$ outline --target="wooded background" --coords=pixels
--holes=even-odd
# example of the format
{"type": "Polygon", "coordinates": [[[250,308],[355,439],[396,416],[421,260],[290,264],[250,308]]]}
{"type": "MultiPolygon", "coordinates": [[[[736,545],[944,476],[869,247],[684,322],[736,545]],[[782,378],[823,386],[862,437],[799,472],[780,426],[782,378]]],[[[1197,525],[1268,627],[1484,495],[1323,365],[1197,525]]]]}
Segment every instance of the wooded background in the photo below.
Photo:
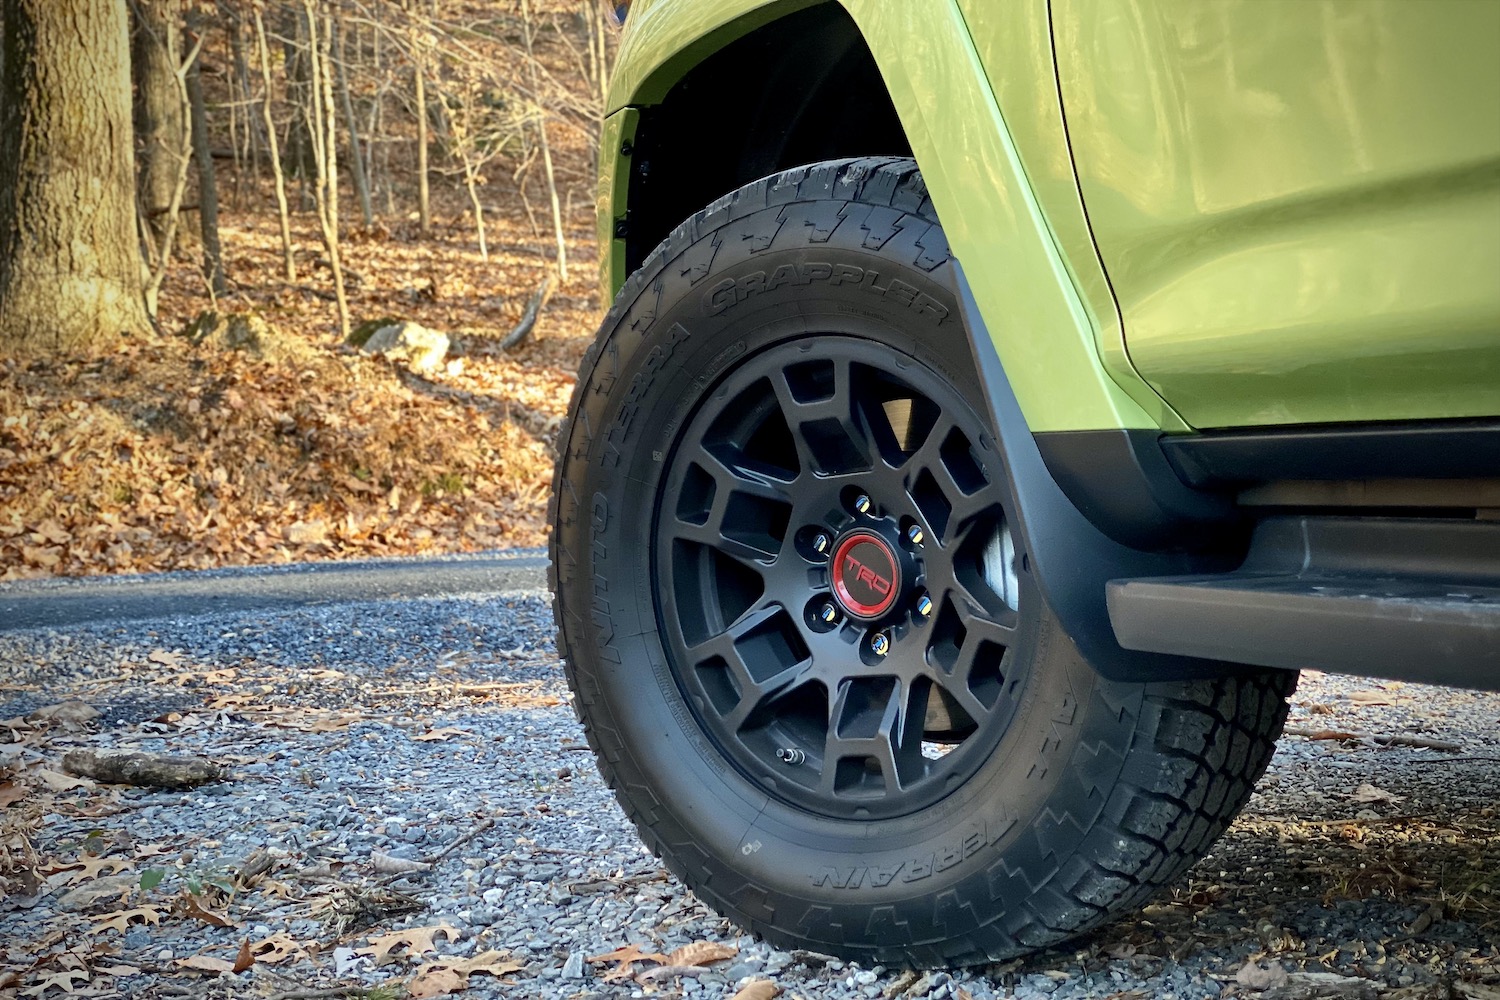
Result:
{"type": "Polygon", "coordinates": [[[0,0],[0,575],[10,577],[538,543],[551,443],[576,362],[599,314],[592,212],[594,157],[616,34],[598,0],[0,0]],[[416,366],[412,351],[374,359],[358,350],[375,329],[405,321],[438,331],[449,350],[416,366]]]}

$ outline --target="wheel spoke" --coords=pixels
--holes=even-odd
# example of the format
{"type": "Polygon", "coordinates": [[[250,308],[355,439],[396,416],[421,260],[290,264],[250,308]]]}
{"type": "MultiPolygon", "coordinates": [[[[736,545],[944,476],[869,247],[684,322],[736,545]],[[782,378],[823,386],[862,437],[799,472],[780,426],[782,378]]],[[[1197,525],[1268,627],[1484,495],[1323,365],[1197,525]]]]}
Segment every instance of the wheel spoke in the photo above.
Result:
{"type": "Polygon", "coordinates": [[[1009,621],[997,621],[988,612],[969,603],[960,591],[951,591],[945,596],[955,610],[963,638],[957,648],[951,668],[937,674],[937,682],[974,723],[979,723],[992,712],[1005,686],[1005,653],[1016,642],[1017,626],[1013,613],[1009,613],[1009,621]]]}
{"type": "Polygon", "coordinates": [[[751,675],[742,659],[731,660],[741,689],[741,699],[735,707],[723,716],[723,724],[728,732],[737,733],[755,713],[776,699],[793,691],[809,678],[810,673],[808,660],[789,665],[765,678],[758,680],[751,675]]]}
{"type": "Polygon", "coordinates": [[[904,790],[926,767],[921,751],[924,706],[913,705],[913,689],[906,681],[897,681],[882,692],[880,698],[867,701],[868,687],[846,680],[830,708],[830,721],[823,750],[824,767],[819,786],[828,794],[860,797],[870,795],[877,785],[881,794],[894,795],[904,790]],[[873,762],[881,772],[877,780],[867,762],[873,762]]]}
{"type": "Polygon", "coordinates": [[[687,460],[709,477],[713,483],[712,496],[707,508],[685,512],[680,506],[665,526],[673,536],[715,548],[732,557],[753,566],[775,560],[786,545],[788,524],[793,508],[792,496],[787,484],[749,469],[734,466],[700,444],[689,450],[687,460]]]}
{"type": "Polygon", "coordinates": [[[769,601],[761,601],[726,626],[724,630],[695,645],[688,647],[687,651],[694,660],[702,660],[714,655],[720,656],[732,663],[739,661],[736,644],[749,635],[773,621],[787,611],[779,604],[769,601]]]}
{"type": "Polygon", "coordinates": [[[875,455],[874,440],[868,417],[860,403],[851,364],[846,358],[832,361],[832,379],[823,387],[825,393],[812,398],[800,398],[786,370],[776,373],[772,382],[782,414],[791,428],[802,467],[815,469],[824,476],[838,476],[870,471],[875,455]]]}
{"type": "Polygon", "coordinates": [[[965,448],[968,436],[951,417],[945,414],[938,419],[921,445],[902,466],[907,490],[926,522],[926,527],[939,547],[952,548],[979,517],[996,508],[996,502],[984,473],[965,448]]]}

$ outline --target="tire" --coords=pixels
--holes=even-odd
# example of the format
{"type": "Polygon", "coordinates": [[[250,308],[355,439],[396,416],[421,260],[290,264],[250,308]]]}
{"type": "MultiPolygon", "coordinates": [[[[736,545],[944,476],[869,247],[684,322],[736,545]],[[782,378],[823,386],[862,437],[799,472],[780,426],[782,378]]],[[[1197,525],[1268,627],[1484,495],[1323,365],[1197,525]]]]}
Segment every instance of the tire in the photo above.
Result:
{"type": "Polygon", "coordinates": [[[560,445],[552,506],[551,573],[561,654],[600,769],[648,846],[708,904],[768,941],[866,961],[931,966],[997,960],[1055,944],[1138,906],[1204,854],[1245,802],[1273,751],[1296,675],[1271,671],[1188,683],[1124,684],[1104,680],[1083,659],[1046,606],[1016,532],[1011,494],[955,301],[948,246],[913,161],[887,158],[823,162],[755,182],[720,200],[678,228],[625,284],[584,362],[560,445]]]}

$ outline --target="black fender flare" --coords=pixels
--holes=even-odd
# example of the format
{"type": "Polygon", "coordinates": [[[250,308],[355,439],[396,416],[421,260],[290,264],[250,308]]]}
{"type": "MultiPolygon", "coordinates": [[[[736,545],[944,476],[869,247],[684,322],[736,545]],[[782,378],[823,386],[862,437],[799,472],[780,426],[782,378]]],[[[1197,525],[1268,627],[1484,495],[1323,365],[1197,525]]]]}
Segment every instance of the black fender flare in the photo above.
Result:
{"type": "Polygon", "coordinates": [[[1049,471],[1036,439],[1026,421],[960,263],[953,260],[956,290],[971,348],[1006,463],[1025,552],[1050,607],[1074,643],[1097,672],[1112,680],[1142,682],[1221,677],[1244,670],[1237,665],[1207,659],[1146,653],[1123,648],[1116,639],[1105,604],[1109,580],[1228,571],[1239,560],[1218,554],[1153,552],[1131,547],[1112,539],[1081,512],[1049,471]]]}

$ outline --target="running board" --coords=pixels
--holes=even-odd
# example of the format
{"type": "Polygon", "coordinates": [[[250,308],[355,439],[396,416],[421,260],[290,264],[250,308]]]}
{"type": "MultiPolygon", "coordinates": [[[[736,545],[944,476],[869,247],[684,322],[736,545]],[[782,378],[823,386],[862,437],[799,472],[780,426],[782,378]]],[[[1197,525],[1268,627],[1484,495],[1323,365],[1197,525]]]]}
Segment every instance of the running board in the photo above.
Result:
{"type": "Polygon", "coordinates": [[[1108,611],[1117,639],[1126,649],[1209,658],[1276,668],[1309,669],[1500,691],[1500,522],[1385,518],[1282,517],[1269,519],[1257,527],[1246,560],[1238,570],[1227,574],[1114,580],[1107,585],[1108,611]]]}

